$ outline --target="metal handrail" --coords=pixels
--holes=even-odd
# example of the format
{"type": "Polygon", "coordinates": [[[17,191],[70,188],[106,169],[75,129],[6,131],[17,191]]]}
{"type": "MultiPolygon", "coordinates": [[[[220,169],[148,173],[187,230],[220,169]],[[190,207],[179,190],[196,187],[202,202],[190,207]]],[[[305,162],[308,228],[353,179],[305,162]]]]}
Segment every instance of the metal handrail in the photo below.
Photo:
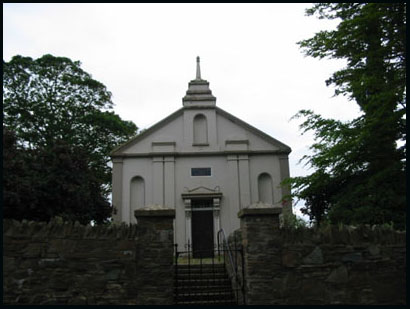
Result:
{"type": "Polygon", "coordinates": [[[218,246],[218,250],[220,247],[220,236],[222,233],[223,239],[222,238],[223,243],[225,243],[228,250],[228,254],[231,266],[234,274],[237,275],[237,273],[235,267],[233,263],[232,252],[231,254],[231,249],[227,240],[226,235],[223,228],[222,228],[218,231],[217,236],[218,246]]]}
{"type": "MultiPolygon", "coordinates": [[[[230,247],[229,243],[227,240],[225,232],[223,228],[222,228],[218,231],[217,235],[218,249],[219,251],[220,245],[220,238],[221,234],[223,238],[222,243],[226,245],[227,250],[234,277],[235,277],[236,284],[238,284],[242,292],[242,295],[244,304],[246,304],[245,299],[245,293],[244,282],[245,278],[243,277],[241,281],[237,279],[239,278],[237,270],[235,266],[237,264],[237,260],[235,260],[235,264],[234,264],[232,255],[232,251],[230,247]]],[[[242,266],[242,277],[243,275],[244,277],[244,273],[243,264],[242,266]]],[[[242,260],[242,264],[243,262],[243,252],[241,258],[242,260]]]]}

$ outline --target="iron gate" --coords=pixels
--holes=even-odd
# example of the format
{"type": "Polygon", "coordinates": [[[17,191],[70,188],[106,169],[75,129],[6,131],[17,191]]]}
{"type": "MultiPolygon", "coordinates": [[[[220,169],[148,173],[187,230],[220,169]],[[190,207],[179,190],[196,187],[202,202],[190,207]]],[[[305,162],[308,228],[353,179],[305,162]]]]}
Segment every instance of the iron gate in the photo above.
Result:
{"type": "Polygon", "coordinates": [[[211,255],[209,250],[197,250],[193,251],[192,245],[188,243],[185,251],[178,251],[178,245],[175,243],[175,304],[181,305],[186,304],[242,305],[246,304],[245,295],[245,286],[244,265],[243,252],[242,247],[238,248],[235,241],[232,249],[227,242],[223,229],[218,232],[218,243],[214,247],[211,255]]]}

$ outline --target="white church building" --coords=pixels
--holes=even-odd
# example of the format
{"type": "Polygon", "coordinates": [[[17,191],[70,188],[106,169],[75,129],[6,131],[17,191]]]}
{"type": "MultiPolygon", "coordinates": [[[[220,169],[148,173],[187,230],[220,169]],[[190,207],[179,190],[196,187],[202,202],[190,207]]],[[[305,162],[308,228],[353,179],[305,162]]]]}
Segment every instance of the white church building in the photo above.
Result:
{"type": "Polygon", "coordinates": [[[197,62],[196,79],[189,82],[187,93],[183,98],[183,106],[142,133],[112,151],[111,155],[113,164],[112,199],[115,210],[114,220],[118,222],[135,223],[134,210],[155,204],[176,209],[176,215],[174,224],[175,240],[179,248],[185,248],[188,243],[192,244],[194,250],[209,250],[216,242],[217,233],[222,227],[227,235],[238,228],[240,222],[237,214],[243,208],[258,202],[283,207],[283,213],[291,212],[291,203],[282,203],[282,197],[290,193],[289,188],[280,186],[281,181],[289,176],[288,156],[291,151],[290,147],[216,106],[216,100],[209,87],[209,82],[201,78],[199,56],[197,62]]]}

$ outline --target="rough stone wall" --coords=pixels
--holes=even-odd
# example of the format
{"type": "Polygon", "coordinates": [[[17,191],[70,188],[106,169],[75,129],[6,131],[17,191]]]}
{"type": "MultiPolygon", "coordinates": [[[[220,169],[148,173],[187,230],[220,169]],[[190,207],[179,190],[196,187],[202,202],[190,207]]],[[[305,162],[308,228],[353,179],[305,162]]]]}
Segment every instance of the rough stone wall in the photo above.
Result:
{"type": "MultiPolygon", "coordinates": [[[[173,219],[169,217],[162,216],[154,217],[149,216],[145,217],[137,217],[138,222],[138,226],[140,230],[136,250],[136,266],[137,270],[136,277],[136,285],[139,291],[139,296],[137,299],[137,304],[142,305],[172,305],[174,302],[174,245],[173,219]]],[[[176,211],[172,210],[173,214],[176,211]]]]}
{"type": "Polygon", "coordinates": [[[405,232],[397,232],[385,229],[361,227],[355,229],[346,227],[332,227],[319,231],[308,229],[279,229],[278,215],[267,214],[241,216],[241,232],[245,255],[246,292],[247,304],[282,305],[294,304],[301,305],[345,304],[376,305],[406,304],[406,247],[405,232]]]}
{"type": "Polygon", "coordinates": [[[172,292],[173,284],[173,236],[172,219],[148,217],[138,219],[139,225],[85,226],[79,224],[51,222],[47,223],[7,220],[3,220],[3,304],[98,304],[110,305],[133,304],[173,304],[172,292]]]}

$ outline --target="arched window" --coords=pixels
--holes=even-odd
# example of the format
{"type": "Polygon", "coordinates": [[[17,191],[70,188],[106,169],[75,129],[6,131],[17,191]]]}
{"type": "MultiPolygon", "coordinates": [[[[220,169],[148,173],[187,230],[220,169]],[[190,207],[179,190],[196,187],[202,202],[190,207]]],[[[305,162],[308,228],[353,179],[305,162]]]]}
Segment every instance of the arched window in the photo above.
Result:
{"type": "Polygon", "coordinates": [[[143,208],[145,205],[145,183],[143,178],[139,176],[137,176],[132,178],[130,185],[130,222],[136,222],[136,220],[134,216],[134,210],[138,209],[139,208],[143,208]]]}
{"type": "Polygon", "coordinates": [[[267,173],[263,173],[259,175],[258,180],[258,193],[259,201],[269,204],[273,204],[273,189],[272,180],[271,176],[267,173]]]}
{"type": "Polygon", "coordinates": [[[207,121],[206,117],[202,114],[199,114],[194,117],[193,124],[193,144],[208,144],[208,134],[207,121]]]}

